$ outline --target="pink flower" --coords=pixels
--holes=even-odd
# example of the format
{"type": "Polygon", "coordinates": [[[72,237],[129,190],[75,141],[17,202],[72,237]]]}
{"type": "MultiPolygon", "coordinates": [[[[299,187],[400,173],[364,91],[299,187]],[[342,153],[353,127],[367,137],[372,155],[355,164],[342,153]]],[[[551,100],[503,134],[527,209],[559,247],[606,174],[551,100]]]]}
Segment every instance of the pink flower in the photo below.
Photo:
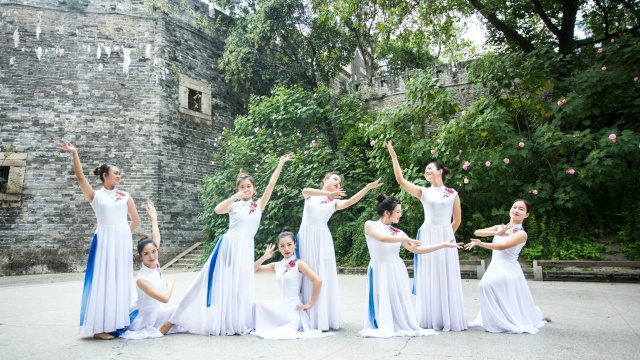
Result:
{"type": "Polygon", "coordinates": [[[463,181],[466,185],[467,184],[469,183],[469,179],[465,177],[463,181]]]}
{"type": "Polygon", "coordinates": [[[459,153],[462,153],[462,150],[460,148],[459,153]]]}
{"type": "Polygon", "coordinates": [[[311,141],[311,145],[312,147],[315,146],[315,139],[311,141]]]}
{"type": "Polygon", "coordinates": [[[302,134],[298,132],[296,135],[297,136],[300,138],[302,137],[302,134]]]}
{"type": "Polygon", "coordinates": [[[374,146],[376,142],[373,140],[370,142],[370,146],[374,147],[372,146],[374,146]]]}
{"type": "Polygon", "coordinates": [[[510,161],[509,158],[506,158],[503,160],[505,164],[509,164],[510,161]]]}
{"type": "Polygon", "coordinates": [[[634,81],[638,81],[638,77],[636,77],[638,76],[634,77],[633,81],[634,79],[634,81]]]}
{"type": "Polygon", "coordinates": [[[567,103],[566,97],[565,99],[562,99],[562,103],[563,105],[567,103]]]}
{"type": "Polygon", "coordinates": [[[437,139],[437,143],[440,144],[441,144],[441,140],[439,139],[437,139]]]}
{"type": "Polygon", "coordinates": [[[615,41],[615,40],[613,37],[611,40],[611,43],[614,43],[615,41]]]}
{"type": "Polygon", "coordinates": [[[463,170],[467,170],[470,165],[471,164],[467,161],[465,161],[465,163],[463,165],[463,170]]]}
{"type": "Polygon", "coordinates": [[[490,161],[488,161],[484,164],[488,167],[492,166],[491,165],[490,161]]]}
{"type": "Polygon", "coordinates": [[[600,47],[597,51],[598,53],[602,53],[603,51],[602,47],[601,49],[600,47]]]}
{"type": "Polygon", "coordinates": [[[557,104],[558,106],[562,106],[562,104],[563,106],[562,101],[558,101],[557,104]]]}
{"type": "Polygon", "coordinates": [[[462,111],[461,112],[461,116],[465,116],[466,115],[466,111],[464,110],[462,111]]]}
{"type": "Polygon", "coordinates": [[[534,189],[533,191],[532,189],[532,194],[534,195],[538,195],[538,190],[534,189]]]}
{"type": "Polygon", "coordinates": [[[602,71],[606,71],[607,67],[605,66],[604,65],[601,69],[602,71]]]}
{"type": "Polygon", "coordinates": [[[523,142],[519,142],[518,146],[521,148],[523,148],[525,145],[525,143],[523,142]]]}
{"type": "Polygon", "coordinates": [[[363,128],[364,124],[363,123],[359,123],[359,127],[362,128],[363,128]]]}
{"type": "Polygon", "coordinates": [[[572,168],[569,169],[564,172],[569,175],[573,175],[575,172],[576,171],[572,168]]]}
{"type": "Polygon", "coordinates": [[[610,134],[609,137],[609,141],[610,139],[612,143],[615,143],[616,142],[616,138],[617,138],[616,134],[610,134]]]}
{"type": "Polygon", "coordinates": [[[431,149],[430,153],[433,155],[435,155],[436,151],[433,149],[431,149]]]}
{"type": "Polygon", "coordinates": [[[455,160],[456,162],[460,162],[460,158],[458,156],[455,160]]]}

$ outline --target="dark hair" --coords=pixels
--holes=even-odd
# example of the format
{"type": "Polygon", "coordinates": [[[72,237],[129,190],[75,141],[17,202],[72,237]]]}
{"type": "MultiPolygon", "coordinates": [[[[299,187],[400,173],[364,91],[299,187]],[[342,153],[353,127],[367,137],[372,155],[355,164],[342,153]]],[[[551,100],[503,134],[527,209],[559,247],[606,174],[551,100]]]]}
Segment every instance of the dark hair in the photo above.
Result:
{"type": "Polygon", "coordinates": [[[443,164],[437,161],[433,161],[428,164],[433,164],[436,168],[438,170],[442,170],[442,176],[443,184],[445,181],[445,176],[449,174],[450,172],[449,168],[444,166],[443,164]]]}
{"type": "Polygon", "coordinates": [[[295,236],[289,227],[285,226],[282,230],[282,231],[278,236],[278,244],[281,238],[290,237],[293,239],[294,243],[296,242],[295,236]]]}
{"type": "Polygon", "coordinates": [[[115,166],[114,164],[106,163],[105,163],[100,166],[95,168],[93,172],[95,176],[99,176],[101,181],[104,182],[104,174],[109,174],[109,171],[111,167],[115,166]]]}
{"type": "Polygon", "coordinates": [[[155,242],[155,241],[146,234],[142,234],[139,240],[138,239],[137,250],[139,255],[142,255],[142,252],[146,246],[147,245],[152,243],[157,250],[157,246],[155,242]]]}
{"type": "Polygon", "coordinates": [[[396,197],[392,196],[388,196],[388,197],[380,193],[377,197],[378,204],[377,209],[377,214],[381,217],[384,215],[385,211],[393,212],[393,211],[396,207],[396,206],[400,204],[399,200],[396,197]]]}
{"type": "Polygon", "coordinates": [[[255,183],[254,178],[250,175],[246,173],[241,169],[236,180],[236,188],[238,187],[241,181],[246,180],[248,179],[255,188],[255,183]]]}
{"type": "Polygon", "coordinates": [[[532,206],[530,202],[524,199],[517,199],[513,201],[512,205],[516,203],[514,202],[519,202],[519,201],[524,203],[527,213],[529,213],[531,212],[531,208],[532,206]]]}
{"type": "Polygon", "coordinates": [[[334,175],[335,175],[342,179],[341,175],[339,173],[335,172],[330,172],[326,173],[323,179],[323,183],[321,185],[322,188],[324,185],[324,181],[334,175]]]}

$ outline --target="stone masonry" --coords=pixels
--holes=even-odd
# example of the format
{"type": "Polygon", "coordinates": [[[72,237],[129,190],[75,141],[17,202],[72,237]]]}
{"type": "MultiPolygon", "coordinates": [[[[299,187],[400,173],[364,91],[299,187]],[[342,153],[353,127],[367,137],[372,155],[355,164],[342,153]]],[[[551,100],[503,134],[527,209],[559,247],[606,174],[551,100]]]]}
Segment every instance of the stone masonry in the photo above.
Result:
{"type": "Polygon", "coordinates": [[[0,3],[0,167],[5,154],[26,154],[26,167],[19,201],[0,201],[0,275],[51,272],[84,271],[91,237],[96,225],[92,209],[82,195],[75,178],[70,155],[57,149],[57,142],[63,138],[77,145],[86,176],[97,189],[101,183],[91,174],[94,168],[104,162],[114,162],[123,172],[120,188],[132,194],[142,221],[134,235],[135,240],[141,232],[150,233],[150,221],[144,210],[147,200],[153,200],[158,210],[162,239],[161,262],[165,262],[182,250],[204,236],[196,219],[201,207],[198,197],[198,189],[204,177],[216,170],[212,166],[214,142],[224,127],[232,128],[235,116],[243,111],[241,99],[223,80],[217,64],[224,47],[224,34],[210,26],[220,14],[210,14],[205,4],[196,0],[164,1],[165,7],[159,9],[144,1],[87,1],[27,0],[0,3]],[[205,109],[189,110],[179,101],[182,77],[192,79],[210,93],[205,109]]]}

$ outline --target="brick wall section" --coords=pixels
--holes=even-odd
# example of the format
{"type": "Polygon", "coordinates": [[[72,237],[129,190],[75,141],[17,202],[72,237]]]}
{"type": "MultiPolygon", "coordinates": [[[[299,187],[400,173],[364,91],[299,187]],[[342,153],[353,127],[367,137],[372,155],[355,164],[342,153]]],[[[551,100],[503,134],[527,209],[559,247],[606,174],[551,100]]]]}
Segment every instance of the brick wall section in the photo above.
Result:
{"type": "MultiPolygon", "coordinates": [[[[148,198],[154,200],[158,208],[163,244],[161,261],[165,261],[202,236],[196,217],[200,209],[197,191],[203,177],[212,172],[213,139],[219,136],[222,127],[231,127],[233,118],[243,109],[239,99],[223,82],[216,61],[222,50],[224,37],[211,31],[205,32],[186,22],[195,11],[177,17],[147,10],[142,1],[118,1],[115,11],[103,2],[91,1],[83,12],[73,11],[53,0],[0,5],[0,92],[0,150],[4,151],[12,144],[15,152],[28,153],[21,206],[0,208],[0,274],[18,274],[57,271],[84,271],[91,236],[96,224],[93,212],[77,186],[69,154],[57,150],[57,140],[64,138],[77,144],[86,176],[97,189],[100,185],[90,172],[102,162],[115,162],[123,172],[120,188],[133,194],[142,222],[135,233],[150,232],[150,223],[143,208],[148,198]],[[190,77],[212,84],[212,119],[210,123],[194,120],[178,113],[177,77],[179,71],[190,77]]],[[[194,1],[182,1],[192,10],[203,5],[194,1]]]]}

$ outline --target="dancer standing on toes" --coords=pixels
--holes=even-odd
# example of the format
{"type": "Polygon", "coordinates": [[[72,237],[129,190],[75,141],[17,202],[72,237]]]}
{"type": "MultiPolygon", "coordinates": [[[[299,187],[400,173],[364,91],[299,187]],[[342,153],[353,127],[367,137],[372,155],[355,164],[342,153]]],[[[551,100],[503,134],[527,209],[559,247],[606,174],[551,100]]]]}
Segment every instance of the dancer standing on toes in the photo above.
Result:
{"type": "Polygon", "coordinates": [[[544,326],[548,319],[535,304],[518,261],[519,253],[526,243],[527,235],[522,225],[523,221],[529,216],[531,205],[526,200],[518,199],[513,204],[510,210],[510,222],[506,225],[496,225],[489,228],[477,230],[473,233],[477,236],[494,236],[492,243],[486,243],[476,239],[465,245],[466,250],[470,250],[476,246],[492,249],[492,257],[491,262],[479,284],[479,295],[481,310],[475,320],[468,323],[469,327],[482,327],[489,332],[520,333],[536,334],[539,328],[544,326]]]}
{"type": "Polygon", "coordinates": [[[132,233],[140,221],[133,198],[126,192],[116,189],[121,177],[120,170],[113,164],[104,164],[94,169],[94,174],[100,177],[103,187],[95,191],[84,176],[77,150],[69,141],[60,140],[59,148],[72,154],[74,172],[83,195],[90,203],[96,216],[98,224],[91,244],[84,283],[81,305],[80,325],[82,334],[93,334],[94,338],[109,340],[114,338],[113,333],[130,325],[129,312],[131,301],[131,282],[133,270],[132,259],[132,233]],[[127,214],[132,221],[127,224],[127,214]]]}
{"type": "Polygon", "coordinates": [[[302,260],[296,259],[295,252],[296,245],[294,235],[287,226],[278,236],[277,247],[283,257],[283,261],[261,265],[273,256],[274,250],[274,244],[269,244],[266,249],[265,254],[254,263],[255,272],[268,272],[275,273],[277,281],[281,291],[281,300],[274,301],[262,300],[257,302],[255,306],[255,330],[252,334],[268,340],[278,340],[300,338],[310,338],[336,334],[334,333],[323,333],[319,330],[310,329],[307,310],[313,307],[321,291],[322,281],[318,275],[302,260]],[[313,284],[312,296],[308,303],[302,303],[300,296],[301,281],[306,276],[313,284]]]}
{"type": "Polygon", "coordinates": [[[162,303],[169,303],[175,281],[170,277],[164,278],[158,261],[160,244],[161,240],[155,206],[150,201],[147,205],[147,213],[151,219],[152,229],[151,239],[148,235],[143,234],[137,245],[138,256],[141,262],[141,267],[136,278],[137,299],[131,309],[130,314],[131,324],[121,337],[128,339],[141,339],[161,337],[163,334],[158,330],[173,312],[174,308],[163,309],[162,303]]]}
{"type": "Polygon", "coordinates": [[[368,309],[364,328],[359,334],[364,337],[373,337],[386,338],[394,336],[421,336],[438,335],[434,330],[420,328],[415,319],[410,297],[410,289],[408,273],[404,262],[399,255],[400,245],[417,254],[423,254],[446,248],[461,248],[460,244],[456,244],[454,240],[433,245],[419,246],[420,241],[411,239],[402,231],[393,227],[391,223],[398,223],[402,215],[401,205],[397,198],[390,196],[378,195],[377,213],[380,218],[376,221],[366,221],[364,227],[365,236],[371,259],[368,267],[367,294],[368,309]]]}
{"type": "MultiPolygon", "coordinates": [[[[467,324],[465,315],[458,253],[457,249],[446,249],[442,251],[414,256],[414,287],[413,292],[416,296],[417,316],[420,327],[446,331],[459,331],[467,329],[467,324]]],[[[392,160],[395,177],[400,186],[412,195],[420,200],[423,206],[425,220],[418,232],[417,239],[421,241],[421,245],[434,245],[454,239],[454,234],[461,223],[461,213],[460,200],[456,191],[444,185],[444,178],[450,171],[438,162],[432,162],[427,165],[424,175],[431,187],[420,187],[403,178],[403,174],[391,141],[386,144],[392,160]]]]}
{"type": "MultiPolygon", "coordinates": [[[[366,185],[363,189],[347,200],[339,200],[339,198],[347,195],[341,187],[341,177],[337,174],[332,172],[325,175],[321,189],[306,188],[301,191],[305,201],[302,221],[298,236],[298,258],[305,260],[310,267],[323,279],[323,290],[320,294],[315,306],[308,310],[311,328],[320,330],[339,329],[342,325],[337,276],[337,272],[333,240],[327,224],[330,218],[335,211],[344,209],[356,203],[370,190],[381,186],[380,179],[366,185]]],[[[302,301],[308,303],[312,296],[313,287],[311,281],[305,278],[302,287],[302,301]]]]}
{"type": "Polygon", "coordinates": [[[293,158],[293,154],[287,154],[282,156],[261,198],[256,201],[252,200],[256,190],[253,177],[241,172],[236,180],[236,193],[216,206],[214,210],[218,214],[229,214],[229,229],[218,241],[212,253],[171,318],[159,330],[165,334],[175,323],[191,333],[205,335],[219,335],[248,334],[254,327],[253,315],[254,295],[253,279],[254,275],[254,237],[258,229],[263,211],[266,207],[284,164],[293,158]]]}

